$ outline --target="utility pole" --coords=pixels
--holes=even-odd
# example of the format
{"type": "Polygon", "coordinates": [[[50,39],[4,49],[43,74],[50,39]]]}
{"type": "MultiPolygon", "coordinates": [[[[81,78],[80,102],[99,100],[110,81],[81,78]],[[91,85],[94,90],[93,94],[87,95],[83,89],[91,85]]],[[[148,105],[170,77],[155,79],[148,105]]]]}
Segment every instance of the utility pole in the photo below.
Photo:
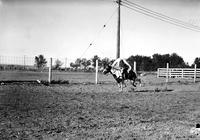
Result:
{"type": "Polygon", "coordinates": [[[120,20],[121,16],[120,18],[121,12],[120,10],[121,0],[117,0],[118,6],[118,17],[117,30],[117,49],[116,58],[119,58],[120,56],[120,22],[121,18],[120,20]]]}

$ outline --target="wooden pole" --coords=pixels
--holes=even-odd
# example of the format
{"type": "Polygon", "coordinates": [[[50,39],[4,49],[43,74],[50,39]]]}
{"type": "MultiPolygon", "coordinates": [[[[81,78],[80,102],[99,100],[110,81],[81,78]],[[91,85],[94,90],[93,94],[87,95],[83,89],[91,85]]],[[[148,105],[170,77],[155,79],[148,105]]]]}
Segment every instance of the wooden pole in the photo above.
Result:
{"type": "Polygon", "coordinates": [[[133,69],[135,73],[136,71],[136,61],[134,61],[134,69],[133,69]]]}
{"type": "Polygon", "coordinates": [[[50,58],[49,67],[49,74],[48,81],[50,85],[52,78],[52,58],[50,58]]]}
{"type": "Polygon", "coordinates": [[[197,67],[195,63],[194,70],[194,84],[196,81],[196,73],[197,69],[196,71],[197,67]]]}
{"type": "Polygon", "coordinates": [[[182,78],[184,78],[184,69],[182,69],[182,78]]]}
{"type": "Polygon", "coordinates": [[[167,67],[166,76],[166,83],[168,83],[169,75],[169,63],[167,63],[167,67]]]}
{"type": "Polygon", "coordinates": [[[24,54],[24,70],[25,68],[25,64],[26,66],[25,62],[25,58],[26,56],[24,54]]]}
{"type": "Polygon", "coordinates": [[[157,72],[157,78],[159,78],[160,72],[159,74],[160,70],[158,67],[157,72]]]}
{"type": "Polygon", "coordinates": [[[96,72],[95,79],[95,83],[98,84],[98,60],[96,60],[96,72]]]}
{"type": "Polygon", "coordinates": [[[67,70],[67,58],[65,58],[65,70],[67,70]]]}
{"type": "Polygon", "coordinates": [[[118,17],[117,30],[117,49],[116,58],[120,58],[120,21],[121,19],[120,20],[121,16],[120,18],[121,14],[120,8],[121,10],[120,6],[121,4],[121,0],[119,0],[117,1],[118,5],[118,17]]]}

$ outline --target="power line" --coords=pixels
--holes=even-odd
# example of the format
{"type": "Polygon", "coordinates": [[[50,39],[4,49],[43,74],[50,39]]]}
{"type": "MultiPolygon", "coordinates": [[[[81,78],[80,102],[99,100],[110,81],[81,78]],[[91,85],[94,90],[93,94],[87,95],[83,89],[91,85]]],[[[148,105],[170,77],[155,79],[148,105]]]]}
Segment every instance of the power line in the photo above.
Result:
{"type": "Polygon", "coordinates": [[[153,18],[169,23],[174,25],[177,26],[187,29],[198,32],[200,32],[200,27],[196,26],[193,25],[182,21],[174,18],[172,18],[168,16],[166,16],[157,12],[155,12],[132,2],[130,2],[126,0],[124,0],[128,2],[121,1],[122,5],[123,6],[129,9],[133,10],[137,12],[153,18]]]}
{"type": "Polygon", "coordinates": [[[160,17],[165,18],[169,20],[171,20],[177,23],[183,24],[187,26],[189,26],[193,28],[198,28],[200,31],[200,27],[189,23],[187,22],[182,21],[178,19],[174,18],[168,16],[154,11],[146,8],[138,4],[131,2],[127,0],[123,0],[135,7],[141,10],[143,10],[147,12],[151,13],[160,17]]]}
{"type": "Polygon", "coordinates": [[[149,16],[153,18],[155,18],[159,20],[161,20],[165,22],[167,22],[174,25],[184,28],[199,32],[200,30],[200,28],[197,26],[192,25],[188,23],[187,24],[185,23],[181,23],[180,19],[179,21],[174,19],[173,20],[166,16],[167,17],[162,17],[165,15],[160,14],[162,15],[158,15],[158,12],[157,14],[147,11],[146,11],[143,9],[137,7],[133,7],[132,5],[126,3],[122,5],[130,9],[145,15],[149,16]]]}
{"type": "Polygon", "coordinates": [[[177,26],[187,29],[198,32],[200,32],[200,30],[191,28],[192,27],[187,27],[183,25],[177,24],[170,21],[168,21],[166,20],[152,15],[141,11],[128,6],[124,5],[123,6],[129,9],[133,10],[137,12],[145,15],[159,20],[172,24],[176,26],[177,26]]]}
{"type": "Polygon", "coordinates": [[[81,56],[80,58],[82,58],[88,50],[94,43],[99,36],[100,34],[104,29],[112,18],[116,12],[117,11],[117,7],[112,14],[101,28],[97,33],[96,37],[95,37],[89,45],[85,50],[81,56]]]}

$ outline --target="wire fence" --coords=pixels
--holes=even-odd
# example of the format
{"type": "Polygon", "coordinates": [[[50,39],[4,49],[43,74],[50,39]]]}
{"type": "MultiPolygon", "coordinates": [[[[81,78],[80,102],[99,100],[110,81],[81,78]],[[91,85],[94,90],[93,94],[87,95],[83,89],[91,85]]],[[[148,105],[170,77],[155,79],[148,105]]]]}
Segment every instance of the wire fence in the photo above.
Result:
{"type": "MultiPolygon", "coordinates": [[[[35,61],[35,57],[30,57],[25,55],[23,56],[0,56],[0,70],[37,70],[37,66],[35,61]]],[[[53,66],[56,65],[56,61],[59,61],[60,63],[60,67],[61,69],[65,69],[70,68],[70,63],[74,63],[75,61],[74,59],[70,59],[66,57],[67,58],[52,58],[52,64],[53,66]]],[[[45,66],[44,65],[44,70],[48,68],[49,66],[49,64],[50,58],[45,58],[47,62],[45,66]]]]}
{"type": "MultiPolygon", "coordinates": [[[[73,83],[85,83],[90,82],[94,83],[98,81],[95,78],[95,69],[93,66],[93,69],[88,71],[82,70],[81,68],[77,69],[75,69],[69,65],[71,64],[69,63],[75,63],[76,59],[62,58],[49,58],[45,58],[47,62],[43,68],[41,69],[38,68],[35,61],[35,57],[25,56],[0,56],[0,85],[4,83],[6,80],[6,82],[11,81],[39,81],[49,81],[49,77],[51,81],[69,81],[73,83]],[[55,66],[57,62],[55,61],[59,61],[60,65],[59,69],[56,69],[55,66]],[[50,71],[49,69],[51,69],[51,78],[49,76],[50,71]],[[51,68],[50,68],[51,60],[52,59],[52,63],[51,68]]],[[[103,81],[106,79],[112,79],[110,78],[101,74],[98,76],[98,80],[103,81]]],[[[96,77],[97,79],[97,74],[96,77]]]]}

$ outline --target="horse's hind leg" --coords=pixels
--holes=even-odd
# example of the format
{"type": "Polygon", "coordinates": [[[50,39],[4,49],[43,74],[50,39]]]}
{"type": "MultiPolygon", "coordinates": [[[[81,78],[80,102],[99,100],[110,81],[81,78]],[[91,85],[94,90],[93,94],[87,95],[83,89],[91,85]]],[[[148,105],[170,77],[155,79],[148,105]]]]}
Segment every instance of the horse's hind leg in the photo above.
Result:
{"type": "Polygon", "coordinates": [[[124,85],[125,88],[127,86],[124,80],[122,82],[122,87],[124,85]]]}
{"type": "Polygon", "coordinates": [[[140,78],[137,78],[137,79],[138,82],[141,88],[142,84],[142,83],[140,78]]]}
{"type": "Polygon", "coordinates": [[[132,80],[132,84],[135,88],[136,87],[135,83],[135,79],[132,80]]]}
{"type": "Polygon", "coordinates": [[[123,92],[123,83],[121,83],[121,92],[123,92]]]}
{"type": "Polygon", "coordinates": [[[121,84],[119,83],[118,82],[118,87],[121,88],[121,84]]]}

